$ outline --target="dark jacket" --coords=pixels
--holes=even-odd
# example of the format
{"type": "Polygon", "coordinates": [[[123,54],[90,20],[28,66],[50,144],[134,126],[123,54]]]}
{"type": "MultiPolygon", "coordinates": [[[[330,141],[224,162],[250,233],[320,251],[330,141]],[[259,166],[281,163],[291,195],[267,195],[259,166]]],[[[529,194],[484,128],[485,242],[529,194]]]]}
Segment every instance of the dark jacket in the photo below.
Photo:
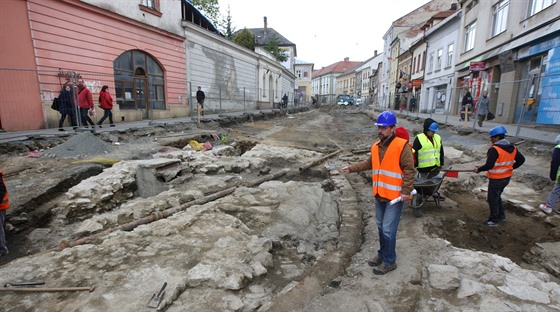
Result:
{"type": "MultiPolygon", "coordinates": [[[[413,143],[412,147],[415,152],[414,151],[414,156],[415,164],[418,164],[418,151],[422,149],[422,145],[419,140],[417,135],[413,142],[413,143]]],[[[436,121],[430,118],[428,118],[424,121],[423,128],[423,133],[427,136],[430,141],[434,141],[429,137],[427,135],[428,129],[431,124],[436,121]]],[[[432,167],[418,168],[417,167],[418,172],[423,172],[423,173],[432,171],[435,168],[437,168],[437,166],[430,166],[432,167]]],[[[444,156],[443,141],[440,150],[440,164],[442,168],[444,165],[444,156]]]]}
{"type": "MultiPolygon", "coordinates": [[[[486,163],[482,166],[478,167],[478,171],[487,171],[495,166],[495,163],[498,157],[498,153],[495,148],[489,148],[487,152],[487,158],[486,163]]],[[[514,145],[505,139],[501,139],[493,144],[494,147],[500,148],[509,153],[512,153],[514,150],[514,145]]],[[[514,160],[513,169],[517,169],[519,167],[525,162],[525,158],[521,152],[518,149],[514,160]]]]}
{"type": "Polygon", "coordinates": [[[560,183],[560,181],[555,180],[557,179],[557,173],[560,166],[560,148],[555,148],[553,151],[550,169],[550,180],[558,182],[556,183],[560,183]]]}
{"type": "Polygon", "coordinates": [[[462,106],[470,105],[472,107],[473,102],[473,98],[470,92],[467,92],[463,98],[462,101],[462,106]]]}
{"type": "Polygon", "coordinates": [[[205,94],[202,90],[198,90],[196,93],[196,96],[197,102],[201,103],[204,102],[205,98],[205,94]]]}
{"type": "Polygon", "coordinates": [[[59,107],[59,112],[62,114],[73,114],[75,109],[74,101],[73,100],[72,93],[63,89],[60,94],[59,97],[60,104],[59,107]]]}

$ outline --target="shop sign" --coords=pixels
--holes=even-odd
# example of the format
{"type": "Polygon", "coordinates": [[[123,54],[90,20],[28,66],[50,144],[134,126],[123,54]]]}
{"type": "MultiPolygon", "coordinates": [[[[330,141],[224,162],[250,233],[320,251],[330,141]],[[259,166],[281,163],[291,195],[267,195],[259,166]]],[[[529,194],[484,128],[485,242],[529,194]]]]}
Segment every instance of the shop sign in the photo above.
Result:
{"type": "Polygon", "coordinates": [[[483,71],[485,68],[485,62],[470,62],[469,69],[471,71],[483,71]]]}
{"type": "Polygon", "coordinates": [[[421,79],[416,79],[412,80],[412,86],[415,87],[421,87],[423,82],[423,80],[421,79]]]}

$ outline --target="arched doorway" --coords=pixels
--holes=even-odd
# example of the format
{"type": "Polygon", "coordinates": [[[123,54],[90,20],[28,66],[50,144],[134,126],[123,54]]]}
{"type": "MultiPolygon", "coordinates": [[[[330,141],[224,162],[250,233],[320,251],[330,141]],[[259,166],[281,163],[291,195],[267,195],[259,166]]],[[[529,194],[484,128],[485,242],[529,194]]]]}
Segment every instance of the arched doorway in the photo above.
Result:
{"type": "Polygon", "coordinates": [[[114,71],[116,100],[120,110],[142,110],[142,118],[148,118],[153,117],[152,111],[158,109],[165,110],[164,79],[163,69],[155,59],[142,51],[136,50],[131,50],[125,52],[115,59],[113,63],[114,71]]]}

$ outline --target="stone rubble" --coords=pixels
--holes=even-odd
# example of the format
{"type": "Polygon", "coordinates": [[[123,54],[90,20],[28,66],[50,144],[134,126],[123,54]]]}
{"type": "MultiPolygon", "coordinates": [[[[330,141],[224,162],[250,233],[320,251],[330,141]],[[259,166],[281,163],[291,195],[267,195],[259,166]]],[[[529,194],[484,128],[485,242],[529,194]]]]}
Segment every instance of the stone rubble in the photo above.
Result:
{"type": "MultiPolygon", "coordinates": [[[[259,170],[269,165],[275,172],[285,164],[298,165],[320,157],[319,153],[259,144],[240,156],[229,156],[218,148],[205,152],[173,151],[151,160],[122,161],[70,189],[55,210],[55,222],[65,227],[67,239],[91,235],[146,216],[180,206],[213,191],[235,185],[236,189],[231,194],[200,205],[193,205],[169,217],[139,226],[129,231],[114,231],[92,244],[78,245],[60,250],[52,249],[13,261],[0,268],[0,284],[21,281],[45,281],[49,287],[96,286],[94,292],[25,294],[2,293],[2,311],[136,311],[144,309],[151,296],[165,282],[169,283],[161,307],[169,311],[268,311],[278,296],[298,289],[300,280],[312,271],[315,262],[339,251],[340,224],[341,211],[354,202],[341,190],[325,191],[324,182],[268,181],[254,187],[243,186],[239,182],[258,175],[259,170]],[[165,188],[144,198],[136,194],[139,168],[148,169],[165,188]],[[187,177],[178,184],[172,183],[183,176],[187,177]]],[[[396,311],[407,306],[419,311],[560,311],[560,285],[547,273],[523,269],[506,258],[486,253],[455,248],[444,240],[430,237],[422,229],[423,223],[404,217],[398,245],[399,269],[385,276],[374,276],[365,262],[375,248],[375,224],[368,224],[364,232],[369,236],[361,250],[354,255],[350,265],[334,286],[316,285],[325,289],[323,294],[308,302],[301,311],[396,311]],[[395,302],[397,291],[416,293],[414,302],[395,302]]],[[[345,179],[339,173],[336,179],[345,179]]]]}

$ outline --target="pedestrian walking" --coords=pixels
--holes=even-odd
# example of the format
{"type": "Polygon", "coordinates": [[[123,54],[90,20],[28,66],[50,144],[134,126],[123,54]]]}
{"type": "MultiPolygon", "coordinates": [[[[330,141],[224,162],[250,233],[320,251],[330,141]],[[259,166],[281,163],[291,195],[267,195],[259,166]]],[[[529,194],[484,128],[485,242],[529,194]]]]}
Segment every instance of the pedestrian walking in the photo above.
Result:
{"type": "Polygon", "coordinates": [[[437,133],[439,130],[438,123],[434,120],[430,118],[426,118],[423,124],[423,132],[417,135],[414,140],[412,145],[415,163],[417,167],[418,175],[421,178],[428,179],[436,176],[440,173],[441,169],[444,165],[444,150],[441,137],[437,133]]]}
{"type": "Polygon", "coordinates": [[[89,115],[89,110],[94,108],[94,104],[92,94],[90,90],[86,86],[83,80],[81,78],[78,82],[78,103],[80,116],[81,126],[88,127],[88,122],[93,128],[95,124],[89,115]]]}
{"type": "Polygon", "coordinates": [[[202,91],[200,86],[198,86],[198,90],[196,93],[196,97],[198,105],[198,108],[202,117],[204,116],[204,109],[205,93],[202,91]]]}
{"type": "Polygon", "coordinates": [[[519,150],[505,138],[507,131],[502,125],[494,127],[490,130],[489,135],[492,145],[487,152],[487,159],[485,164],[474,169],[475,174],[487,170],[488,183],[487,200],[490,210],[490,214],[488,220],[484,222],[485,225],[494,227],[499,225],[499,222],[507,220],[501,196],[506,186],[508,185],[513,174],[513,170],[518,168],[525,162],[525,158],[519,150]]]}
{"type": "Polygon", "coordinates": [[[478,127],[482,127],[484,121],[489,111],[489,103],[488,92],[484,91],[482,96],[477,103],[477,115],[478,127]]]}
{"type": "Polygon", "coordinates": [[[59,111],[61,115],[59,122],[59,131],[66,131],[63,127],[66,118],[67,116],[73,128],[77,128],[76,111],[71,91],[72,87],[70,83],[65,83],[58,97],[59,101],[59,111]]]}
{"type": "Polygon", "coordinates": [[[471,91],[467,91],[462,100],[462,105],[460,115],[460,121],[464,121],[466,119],[468,122],[469,118],[468,114],[465,116],[465,110],[467,110],[467,112],[470,112],[473,104],[473,98],[470,92],[471,91]]]}
{"type": "Polygon", "coordinates": [[[283,98],[282,96],[283,108],[286,108],[288,103],[288,98],[287,94],[284,94],[283,98]]]}
{"type": "Polygon", "coordinates": [[[372,188],[375,199],[375,217],[378,230],[380,247],[376,256],[368,260],[368,264],[373,267],[373,273],[379,275],[385,274],[397,268],[396,259],[396,246],[397,232],[403,207],[403,202],[409,199],[409,196],[413,189],[415,171],[413,161],[412,150],[406,140],[396,136],[395,132],[397,121],[396,117],[391,111],[384,111],[378,116],[376,124],[379,140],[374,143],[371,148],[371,157],[358,163],[343,167],[342,171],[346,173],[372,170],[372,188]]]}
{"type": "Polygon", "coordinates": [[[552,154],[552,158],[550,166],[550,171],[549,176],[551,180],[555,182],[555,183],[551,191],[547,197],[546,202],[538,207],[544,212],[550,214],[553,210],[560,215],[560,208],[555,208],[557,203],[560,198],[560,135],[558,135],[555,140],[556,144],[552,154]]]}
{"type": "Polygon", "coordinates": [[[103,123],[106,118],[109,118],[110,126],[114,127],[112,110],[113,104],[113,100],[110,94],[107,90],[108,90],[108,86],[104,85],[101,90],[100,92],[99,99],[99,107],[104,110],[104,114],[102,118],[98,121],[97,125],[101,128],[102,123],[103,123]]]}
{"type": "Polygon", "coordinates": [[[4,179],[4,175],[2,170],[0,170],[0,257],[9,253],[5,233],[5,229],[6,211],[9,207],[9,198],[6,184],[4,179]]]}
{"type": "Polygon", "coordinates": [[[412,96],[410,100],[410,104],[409,109],[410,107],[410,112],[414,113],[416,110],[417,102],[417,98],[416,100],[415,96],[412,96]]]}

